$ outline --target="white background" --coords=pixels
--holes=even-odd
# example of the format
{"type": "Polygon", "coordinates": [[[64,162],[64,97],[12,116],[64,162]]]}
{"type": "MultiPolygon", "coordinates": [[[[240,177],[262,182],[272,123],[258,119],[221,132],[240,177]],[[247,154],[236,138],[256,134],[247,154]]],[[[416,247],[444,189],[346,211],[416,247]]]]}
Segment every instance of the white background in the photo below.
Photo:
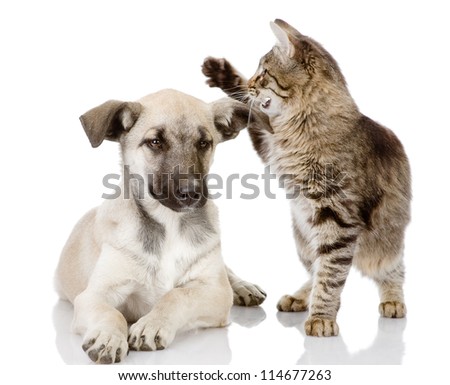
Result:
{"type": "MultiPolygon", "coordinates": [[[[81,113],[109,99],[133,100],[162,88],[175,88],[210,102],[224,95],[206,86],[199,67],[207,55],[226,57],[247,77],[253,74],[260,58],[275,43],[268,22],[280,17],[323,44],[339,62],[353,95],[362,112],[394,130],[404,144],[412,165],[414,194],[412,222],[408,229],[406,251],[408,319],[404,320],[380,320],[377,312],[378,298],[375,286],[353,269],[344,291],[338,319],[342,335],[331,339],[305,338],[303,331],[304,314],[278,314],[275,305],[280,296],[296,290],[306,277],[298,260],[291,234],[289,209],[281,190],[273,189],[278,199],[241,200],[239,184],[234,184],[233,199],[219,199],[224,259],[241,276],[257,283],[268,292],[268,299],[260,309],[232,309],[232,324],[224,330],[215,329],[179,336],[167,351],[151,353],[130,353],[127,363],[147,364],[210,364],[273,369],[301,364],[404,364],[400,369],[367,369],[369,383],[387,378],[441,378],[449,345],[448,315],[449,278],[448,171],[449,36],[448,11],[444,1],[253,1],[29,1],[1,2],[0,9],[1,185],[1,338],[0,363],[3,373],[17,373],[9,382],[23,384],[25,378],[35,379],[50,375],[70,381],[86,369],[69,370],[65,363],[90,363],[80,348],[80,337],[69,334],[71,306],[59,302],[51,284],[59,253],[75,222],[85,211],[101,202],[103,174],[119,171],[118,145],[109,142],[92,150],[77,118],[81,113]]],[[[251,146],[247,133],[243,131],[238,138],[218,147],[212,171],[225,177],[233,173],[263,173],[263,166],[251,146]]],[[[343,371],[341,380],[351,380],[353,370],[343,371]]]]}

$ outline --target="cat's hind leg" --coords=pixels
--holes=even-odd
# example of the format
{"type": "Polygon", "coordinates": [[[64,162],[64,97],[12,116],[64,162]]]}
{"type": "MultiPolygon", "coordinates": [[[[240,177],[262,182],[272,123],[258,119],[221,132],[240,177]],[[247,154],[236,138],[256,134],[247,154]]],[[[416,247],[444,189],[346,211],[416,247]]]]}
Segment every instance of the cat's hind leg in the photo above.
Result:
{"type": "Polygon", "coordinates": [[[406,314],[406,307],[404,301],[403,287],[404,279],[404,268],[403,261],[400,261],[394,268],[382,274],[378,274],[374,279],[378,287],[380,296],[379,312],[382,317],[391,318],[403,318],[406,314]]]}
{"type": "Polygon", "coordinates": [[[405,272],[403,260],[403,243],[399,241],[403,235],[403,228],[396,231],[391,229],[389,234],[379,234],[375,237],[373,232],[366,232],[362,237],[354,261],[355,266],[365,275],[373,279],[377,285],[380,297],[379,312],[382,317],[391,318],[403,318],[406,314],[406,307],[404,301],[403,285],[405,278],[405,272]]]}

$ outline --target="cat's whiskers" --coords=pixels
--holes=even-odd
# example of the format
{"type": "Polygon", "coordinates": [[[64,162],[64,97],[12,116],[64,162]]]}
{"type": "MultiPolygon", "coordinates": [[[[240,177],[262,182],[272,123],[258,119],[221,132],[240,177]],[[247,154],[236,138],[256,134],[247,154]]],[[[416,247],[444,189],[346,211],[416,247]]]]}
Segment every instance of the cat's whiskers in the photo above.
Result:
{"type": "Polygon", "coordinates": [[[240,100],[245,100],[249,97],[248,96],[247,90],[242,87],[238,86],[239,87],[232,87],[237,89],[236,91],[232,91],[232,89],[231,88],[226,90],[227,94],[231,97],[240,100]]]}
{"type": "Polygon", "coordinates": [[[252,111],[255,100],[255,98],[251,98],[250,106],[249,111],[248,119],[247,124],[247,129],[250,126],[252,111]]]}

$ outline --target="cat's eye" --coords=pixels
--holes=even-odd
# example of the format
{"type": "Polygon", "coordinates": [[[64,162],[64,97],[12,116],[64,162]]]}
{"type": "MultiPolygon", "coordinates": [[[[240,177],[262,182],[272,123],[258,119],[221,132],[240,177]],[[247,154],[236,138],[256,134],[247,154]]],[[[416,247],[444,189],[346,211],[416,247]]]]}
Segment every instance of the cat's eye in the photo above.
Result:
{"type": "Polygon", "coordinates": [[[259,83],[261,87],[266,87],[268,84],[268,79],[265,75],[267,74],[267,69],[263,69],[259,77],[259,83]]]}

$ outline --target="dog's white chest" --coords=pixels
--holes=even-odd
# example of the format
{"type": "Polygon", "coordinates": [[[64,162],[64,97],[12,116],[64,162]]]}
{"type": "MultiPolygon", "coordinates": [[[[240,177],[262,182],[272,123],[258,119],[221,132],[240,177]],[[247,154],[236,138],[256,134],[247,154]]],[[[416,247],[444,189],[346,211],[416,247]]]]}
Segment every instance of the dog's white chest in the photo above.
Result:
{"type": "Polygon", "coordinates": [[[146,255],[147,263],[144,276],[141,275],[143,281],[143,285],[149,293],[151,297],[155,296],[157,298],[188,280],[188,277],[191,276],[195,267],[195,262],[203,256],[212,245],[214,240],[210,238],[204,239],[198,244],[193,240],[191,236],[180,231],[180,224],[178,220],[171,223],[166,223],[164,239],[161,243],[161,246],[159,255],[146,255]]]}

